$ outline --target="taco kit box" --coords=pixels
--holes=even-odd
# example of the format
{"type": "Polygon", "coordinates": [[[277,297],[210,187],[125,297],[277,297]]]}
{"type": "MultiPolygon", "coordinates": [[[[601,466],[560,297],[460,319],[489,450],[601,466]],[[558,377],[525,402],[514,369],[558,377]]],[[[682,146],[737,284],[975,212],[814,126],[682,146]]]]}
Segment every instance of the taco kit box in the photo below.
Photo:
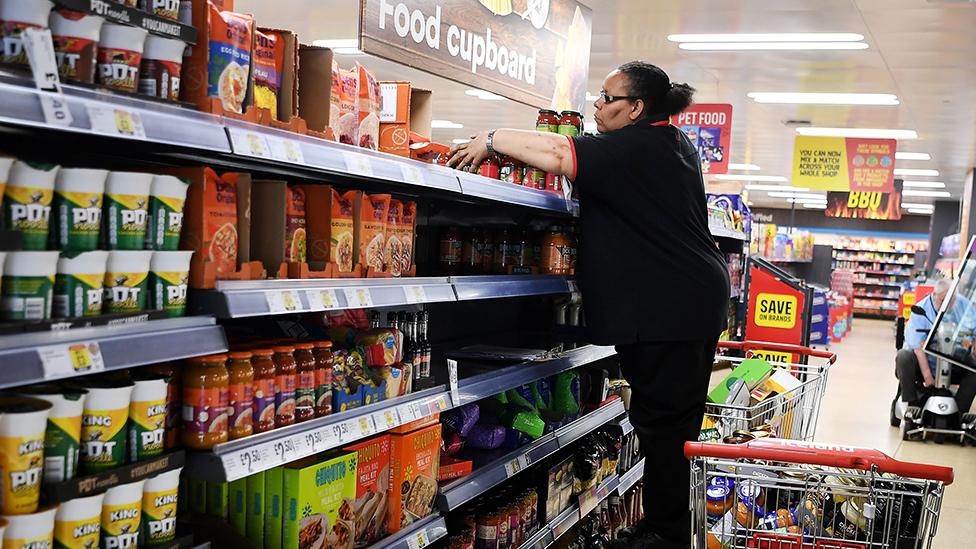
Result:
{"type": "Polygon", "coordinates": [[[388,532],[393,533],[428,515],[431,511],[438,487],[436,479],[438,475],[441,438],[441,424],[434,425],[404,434],[391,434],[391,485],[388,516],[388,532]]]}
{"type": "Polygon", "coordinates": [[[319,547],[347,548],[355,538],[355,519],[353,511],[356,499],[357,479],[357,452],[338,452],[323,460],[317,456],[284,467],[282,487],[284,505],[283,510],[282,547],[301,549],[319,547]]]}
{"type": "Polygon", "coordinates": [[[372,543],[386,535],[390,480],[390,435],[385,434],[345,448],[343,450],[357,453],[357,483],[354,509],[355,525],[355,547],[363,547],[372,543]]]}
{"type": "Polygon", "coordinates": [[[381,96],[379,150],[404,157],[410,158],[409,137],[411,131],[426,136],[431,136],[432,106],[431,102],[432,92],[428,90],[413,87],[409,82],[395,81],[397,82],[380,82],[381,96]]]}

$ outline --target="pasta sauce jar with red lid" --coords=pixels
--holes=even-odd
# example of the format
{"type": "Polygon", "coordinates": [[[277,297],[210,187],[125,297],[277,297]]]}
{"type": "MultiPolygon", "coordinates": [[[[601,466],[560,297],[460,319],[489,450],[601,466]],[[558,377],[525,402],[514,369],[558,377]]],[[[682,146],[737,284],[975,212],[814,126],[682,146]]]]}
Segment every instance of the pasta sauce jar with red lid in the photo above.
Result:
{"type": "Polygon", "coordinates": [[[573,136],[581,135],[583,126],[582,116],[580,112],[566,110],[561,112],[558,124],[558,133],[562,135],[573,136]]]}
{"type": "Polygon", "coordinates": [[[547,109],[539,109],[536,125],[536,131],[550,133],[557,133],[559,124],[559,115],[556,111],[547,109]]]}

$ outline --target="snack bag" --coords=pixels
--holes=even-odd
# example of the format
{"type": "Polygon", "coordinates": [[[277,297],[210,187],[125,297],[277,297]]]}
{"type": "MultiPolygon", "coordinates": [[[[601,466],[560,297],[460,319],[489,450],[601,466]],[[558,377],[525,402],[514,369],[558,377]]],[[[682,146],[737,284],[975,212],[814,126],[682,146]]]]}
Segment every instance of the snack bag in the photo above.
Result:
{"type": "Polygon", "coordinates": [[[365,267],[371,268],[375,271],[384,272],[384,260],[387,219],[391,196],[387,194],[363,195],[360,207],[359,230],[360,253],[359,262],[365,267]]]}
{"type": "Polygon", "coordinates": [[[408,202],[404,201],[401,205],[401,212],[400,221],[395,227],[395,233],[399,241],[400,251],[400,270],[401,274],[410,272],[412,266],[414,237],[415,239],[416,202],[408,202]]]}
{"type": "Polygon", "coordinates": [[[296,186],[289,186],[287,190],[285,248],[285,262],[303,262],[307,261],[306,252],[306,219],[305,196],[304,191],[296,186]]]}
{"type": "Polygon", "coordinates": [[[333,189],[333,194],[331,218],[331,240],[330,261],[337,265],[339,272],[352,272],[355,260],[354,243],[354,206],[358,191],[348,191],[342,194],[333,189]]]}
{"type": "Polygon", "coordinates": [[[248,80],[251,61],[251,48],[254,23],[252,16],[220,10],[210,2],[210,35],[212,39],[209,48],[210,54],[208,65],[208,96],[220,98],[223,109],[231,112],[242,113],[248,85],[248,80]]]}
{"type": "Polygon", "coordinates": [[[348,70],[339,69],[340,94],[339,117],[333,129],[338,137],[339,142],[354,145],[359,143],[359,122],[357,109],[358,89],[358,72],[354,70],[348,70]]]}
{"type": "Polygon", "coordinates": [[[277,36],[271,33],[266,34],[258,30],[255,31],[254,72],[255,85],[254,90],[254,104],[259,107],[269,109],[274,119],[278,119],[277,109],[284,63],[284,42],[277,36]]]}
{"type": "Polygon", "coordinates": [[[357,62],[358,78],[357,110],[358,114],[358,143],[360,147],[377,150],[379,141],[380,87],[379,83],[373,74],[357,62]]]}
{"type": "Polygon", "coordinates": [[[402,270],[402,246],[399,235],[399,227],[401,220],[402,202],[397,200],[390,200],[387,219],[386,241],[384,252],[384,263],[386,271],[391,273],[395,277],[400,277],[402,270]]]}

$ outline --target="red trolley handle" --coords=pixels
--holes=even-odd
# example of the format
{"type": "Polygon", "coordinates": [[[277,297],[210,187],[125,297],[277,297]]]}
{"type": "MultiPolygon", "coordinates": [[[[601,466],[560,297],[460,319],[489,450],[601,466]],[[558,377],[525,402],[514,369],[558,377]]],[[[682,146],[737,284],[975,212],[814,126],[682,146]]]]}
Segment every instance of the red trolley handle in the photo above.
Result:
{"type": "Polygon", "coordinates": [[[685,442],[684,455],[689,459],[696,457],[706,457],[730,459],[749,459],[825,466],[869,471],[875,466],[879,472],[894,474],[909,478],[939,481],[947,485],[953,483],[954,473],[953,468],[899,461],[877,450],[829,443],[807,442],[783,439],[764,438],[755,440],[742,444],[728,444],[697,442],[685,442]]]}
{"type": "Polygon", "coordinates": [[[793,353],[820,358],[827,359],[830,364],[834,364],[836,360],[836,354],[828,351],[823,351],[800,345],[770,342],[752,341],[720,341],[717,348],[747,351],[754,350],[769,350],[793,353]]]}

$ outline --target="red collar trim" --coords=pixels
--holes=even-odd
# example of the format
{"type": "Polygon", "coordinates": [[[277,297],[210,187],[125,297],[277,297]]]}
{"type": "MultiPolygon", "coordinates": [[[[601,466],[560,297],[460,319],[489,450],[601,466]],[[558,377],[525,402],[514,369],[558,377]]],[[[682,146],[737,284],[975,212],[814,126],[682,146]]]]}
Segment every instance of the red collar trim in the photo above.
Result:
{"type": "Polygon", "coordinates": [[[666,119],[650,123],[651,126],[667,126],[671,124],[671,122],[670,117],[666,119]]]}

